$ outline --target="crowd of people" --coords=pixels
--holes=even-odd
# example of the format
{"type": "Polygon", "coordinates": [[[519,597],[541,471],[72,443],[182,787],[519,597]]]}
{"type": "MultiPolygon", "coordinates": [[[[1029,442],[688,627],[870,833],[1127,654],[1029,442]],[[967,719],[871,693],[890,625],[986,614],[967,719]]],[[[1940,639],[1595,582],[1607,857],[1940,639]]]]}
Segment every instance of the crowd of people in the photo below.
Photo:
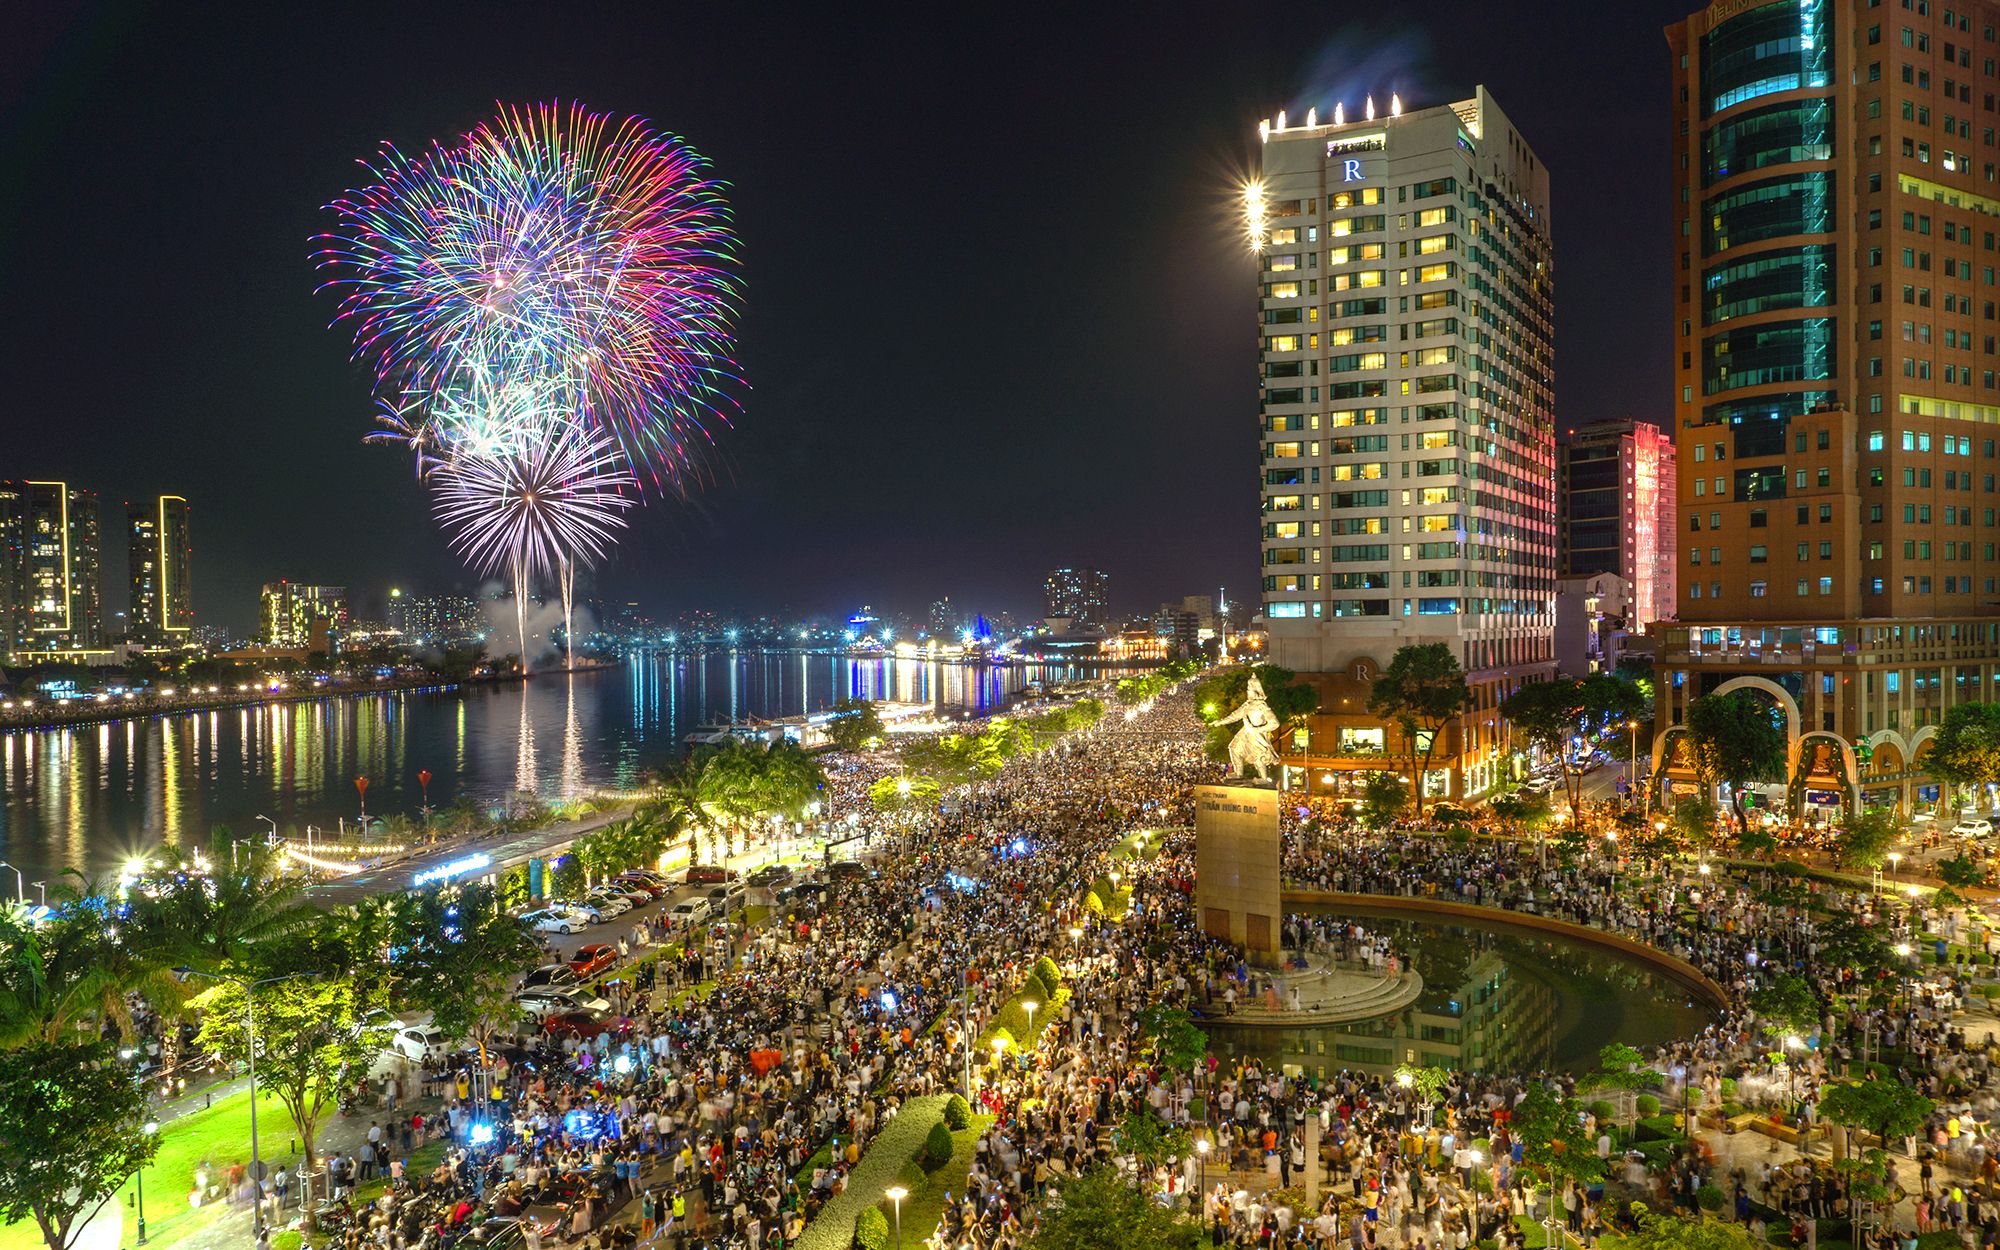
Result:
{"type": "MultiPolygon", "coordinates": [[[[1459,1073],[1427,1108],[1382,1069],[1283,1070],[1248,1056],[1169,1067],[1147,1042],[1162,1009],[1226,1026],[1229,1003],[1268,987],[1235,949],[1204,934],[1193,913],[1192,787],[1220,773],[1204,756],[1192,700],[1183,692],[1076,734],[878,835],[863,874],[837,879],[758,930],[721,930],[623,1001],[619,1026],[584,1047],[501,1050],[490,1071],[437,1078],[445,1109],[391,1117],[354,1167],[397,1182],[365,1209],[328,1214],[351,1250],[429,1250],[518,1228],[534,1250],[545,1236],[599,1248],[640,1240],[672,1250],[761,1250],[788,1245],[845,1186],[872,1140],[914,1097],[972,1087],[975,1109],[993,1118],[931,1242],[942,1249],[1010,1250],[1032,1230],[1048,1187],[1096,1166],[1117,1166],[1200,1216],[1218,1244],[1462,1250],[1482,1231],[1511,1242],[1521,1213],[1563,1221],[1585,1242],[1627,1217],[1619,1195],[1690,1207],[1701,1185],[1718,1184],[1754,1213],[1810,1214],[1839,1204],[1842,1178],[1819,1170],[1725,1169],[1697,1145],[1660,1167],[1616,1157],[1604,1185],[1535,1189],[1509,1116],[1534,1081],[1575,1088],[1563,1072],[1459,1073]],[[976,1043],[1041,955],[1058,960],[1072,994],[1010,1053],[976,1043]],[[1085,891],[1115,869],[1128,893],[1100,918],[1085,910],[1085,891]],[[406,1160],[432,1134],[452,1143],[442,1164],[417,1174],[406,1160]],[[1146,1125],[1170,1140],[1185,1131],[1202,1149],[1151,1149],[1146,1125]],[[1138,829],[1172,830],[1135,855],[1122,836],[1138,829]]],[[[1987,1165],[1991,1070],[1984,1044],[1954,1021],[1973,979],[1956,961],[1918,966],[1917,935],[1936,931],[1975,951],[2000,944],[1970,912],[1787,879],[1732,879],[1597,853],[1543,862],[1534,844],[1413,835],[1301,836],[1286,838],[1286,878],[1299,888],[1454,899],[1608,929],[1677,956],[1712,982],[1725,1000],[1711,1028],[1649,1056],[1670,1100],[1698,1090],[1718,1106],[1723,1082],[1767,1072],[1768,1043],[1747,1004],[1781,970],[1804,976],[1831,1006],[1785,1085],[1787,1102],[1808,1118],[1822,1082],[1863,1049],[1940,1102],[1935,1125],[1902,1146],[1927,1198],[1907,1222],[1993,1234],[2000,1207],[1967,1186],[1987,1165]],[[1913,943],[1901,996],[1857,998],[1840,918],[1880,921],[1913,943]]],[[[1363,924],[1295,915],[1285,929],[1292,946],[1377,967],[1403,957],[1363,924]]],[[[834,771],[849,804],[880,769],[834,771]]],[[[1601,1152],[1613,1155],[1611,1126],[1591,1124],[1601,1152]]]]}

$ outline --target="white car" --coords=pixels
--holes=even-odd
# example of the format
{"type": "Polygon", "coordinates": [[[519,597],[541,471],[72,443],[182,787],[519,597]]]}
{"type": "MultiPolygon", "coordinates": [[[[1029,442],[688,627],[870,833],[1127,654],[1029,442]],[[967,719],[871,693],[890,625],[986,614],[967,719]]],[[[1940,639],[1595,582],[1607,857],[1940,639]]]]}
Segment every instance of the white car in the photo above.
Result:
{"type": "Polygon", "coordinates": [[[1951,832],[1962,837],[1980,837],[1992,834],[1994,826],[1990,820],[1982,818],[1963,819],[1953,826],[1951,832]]]}
{"type": "Polygon", "coordinates": [[[514,995],[514,1001],[529,1015],[538,1019],[554,1014],[577,1011],[590,1012],[601,1012],[609,1009],[609,1000],[584,992],[576,992],[554,987],[546,987],[521,991],[514,995]]]}
{"type": "Polygon", "coordinates": [[[675,905],[668,914],[670,921],[676,925],[687,925],[700,924],[706,921],[712,913],[712,906],[707,898],[692,898],[675,905]]]}
{"type": "Polygon", "coordinates": [[[551,908],[534,911],[526,914],[521,918],[537,932],[552,932],[566,935],[583,930],[590,922],[589,917],[564,909],[551,908]]]}
{"type": "Polygon", "coordinates": [[[452,1048],[449,1040],[439,1031],[429,1026],[411,1026],[398,1029],[391,1041],[391,1048],[409,1060],[420,1063],[435,1058],[443,1058],[449,1055],[452,1048]]]}
{"type": "Polygon", "coordinates": [[[631,910],[633,904],[622,896],[602,893],[593,893],[585,898],[586,905],[596,908],[600,913],[609,918],[622,915],[631,910]]]}

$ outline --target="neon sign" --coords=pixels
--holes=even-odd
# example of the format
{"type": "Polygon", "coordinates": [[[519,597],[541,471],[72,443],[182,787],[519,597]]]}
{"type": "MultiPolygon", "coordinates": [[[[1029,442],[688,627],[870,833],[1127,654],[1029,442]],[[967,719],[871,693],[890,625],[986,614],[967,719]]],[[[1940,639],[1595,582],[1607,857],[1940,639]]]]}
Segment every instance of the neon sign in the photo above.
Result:
{"type": "Polygon", "coordinates": [[[491,857],[484,853],[476,853],[437,866],[415,874],[412,879],[412,886],[421,886],[430,882],[450,879],[490,866],[491,857]]]}

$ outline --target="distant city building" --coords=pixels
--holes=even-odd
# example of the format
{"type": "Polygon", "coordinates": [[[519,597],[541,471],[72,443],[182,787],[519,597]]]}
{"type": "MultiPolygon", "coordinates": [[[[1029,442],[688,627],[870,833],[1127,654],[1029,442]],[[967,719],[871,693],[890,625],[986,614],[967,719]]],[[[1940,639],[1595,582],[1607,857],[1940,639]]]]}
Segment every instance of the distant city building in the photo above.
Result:
{"type": "Polygon", "coordinates": [[[268,647],[332,652],[333,634],[346,624],[345,587],[299,584],[281,581],[263,586],[260,641],[268,647]]]}
{"type": "Polygon", "coordinates": [[[1108,600],[1108,574],[1098,570],[1066,567],[1052,570],[1045,579],[1045,618],[1065,618],[1071,632],[1082,632],[1104,629],[1109,623],[1108,600]]]}
{"type": "Polygon", "coordinates": [[[1246,227],[1255,252],[1262,387],[1259,478],[1263,604],[1272,661],[1310,676],[1325,712],[1287,742],[1286,765],[1349,795],[1399,747],[1401,730],[1359,713],[1336,717],[1408,644],[1444,644],[1461,662],[1474,698],[1471,710],[1449,727],[1422,785],[1429,797],[1474,798],[1501,782],[1509,746],[1497,705],[1518,688],[1553,674],[1556,523],[1552,386],[1553,270],[1549,172],[1483,86],[1467,100],[1405,113],[1396,99],[1263,123],[1259,178],[1245,190],[1246,227]]]}
{"type": "Polygon", "coordinates": [[[485,616],[477,599],[465,594],[411,595],[391,591],[389,625],[400,632],[406,640],[414,644],[445,645],[473,640],[482,636],[486,629],[485,616]]]}
{"type": "Polygon", "coordinates": [[[95,493],[68,487],[66,483],[46,481],[0,482],[0,610],[0,643],[18,659],[29,653],[97,650],[105,645],[100,585],[101,555],[99,505],[95,493]]]}
{"type": "Polygon", "coordinates": [[[1621,652],[1620,641],[1630,627],[1632,609],[1629,582],[1614,572],[1599,572],[1559,578],[1557,584],[1555,638],[1559,671],[1566,676],[1579,677],[1616,668],[1621,652]]]}
{"type": "Polygon", "coordinates": [[[1627,419],[1598,422],[1579,428],[1568,442],[1558,446],[1558,502],[1560,511],[1561,575],[1567,578],[1609,572],[1621,576],[1630,588],[1629,629],[1643,633],[1652,622],[1673,619],[1676,604],[1677,536],[1676,459],[1672,436],[1648,423],[1627,419]]]}
{"type": "Polygon", "coordinates": [[[193,626],[193,613],[189,572],[190,558],[188,503],[183,497],[164,495],[148,505],[127,505],[128,566],[130,585],[130,605],[126,619],[126,634],[134,641],[157,645],[181,640],[193,626]]]}
{"type": "Polygon", "coordinates": [[[928,632],[934,637],[955,638],[959,633],[963,617],[953,606],[948,595],[939,598],[930,605],[928,612],[928,632]]]}

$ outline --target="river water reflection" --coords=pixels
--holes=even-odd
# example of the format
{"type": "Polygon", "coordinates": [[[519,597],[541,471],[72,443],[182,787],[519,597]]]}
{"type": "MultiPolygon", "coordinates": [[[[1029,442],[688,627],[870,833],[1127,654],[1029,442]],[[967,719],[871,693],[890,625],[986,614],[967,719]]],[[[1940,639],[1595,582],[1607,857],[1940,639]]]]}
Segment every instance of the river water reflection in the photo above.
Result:
{"type": "MultiPolygon", "coordinates": [[[[1595,1065],[1600,1046],[1616,1040],[1644,1049],[1696,1034],[1715,1017],[1686,987],[1652,966],[1604,947],[1504,925],[1469,922],[1442,923],[1344,911],[1336,913],[1390,937],[1393,950],[1411,960],[1426,982],[1422,996],[1408,1008],[1369,1020],[1302,1029],[1215,1027],[1212,1036],[1218,1054],[1253,1056],[1289,1071],[1327,1076],[1345,1067],[1386,1075],[1403,1063],[1476,1071],[1587,1070],[1595,1065]]],[[[1330,909],[1308,908],[1309,912],[1332,915],[1330,909]]]]}
{"type": "MultiPolygon", "coordinates": [[[[635,783],[644,771],[677,757],[682,737],[696,724],[749,717],[776,717],[820,710],[842,695],[931,704],[944,711],[985,712],[1002,707],[1030,681],[1062,682],[1088,675],[1068,666],[989,668],[890,658],[870,660],[821,653],[719,652],[631,657],[616,668],[442,694],[400,692],[169,716],[44,731],[0,733],[0,858],[20,867],[30,885],[66,868],[105,872],[151,844],[204,840],[212,826],[228,825],[237,837],[265,832],[267,815],[289,832],[308,823],[331,828],[360,814],[355,777],[366,776],[369,814],[416,811],[425,799],[418,774],[429,771],[428,801],[443,807],[462,794],[484,801],[529,789],[549,799],[635,783]]],[[[0,869],[0,893],[15,886],[10,873],[0,869]]]]}

